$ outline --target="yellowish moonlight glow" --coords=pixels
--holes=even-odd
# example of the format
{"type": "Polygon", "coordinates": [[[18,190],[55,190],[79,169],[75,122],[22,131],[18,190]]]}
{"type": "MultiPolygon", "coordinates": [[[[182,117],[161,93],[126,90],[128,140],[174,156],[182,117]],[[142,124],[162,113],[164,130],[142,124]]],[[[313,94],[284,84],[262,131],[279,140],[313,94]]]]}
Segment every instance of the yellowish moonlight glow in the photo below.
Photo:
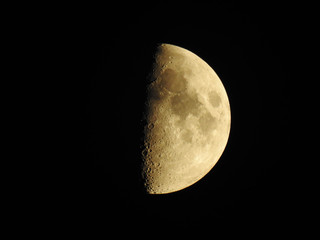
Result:
{"type": "Polygon", "coordinates": [[[142,170],[146,191],[151,194],[161,194],[174,192],[185,188],[193,184],[205,176],[217,162],[225,149],[229,136],[231,120],[230,106],[227,94],[222,83],[216,73],[208,64],[195,54],[183,48],[168,44],[161,44],[157,50],[150,84],[148,88],[148,100],[146,104],[146,125],[144,135],[144,148],[142,152],[143,166],[142,170]]]}

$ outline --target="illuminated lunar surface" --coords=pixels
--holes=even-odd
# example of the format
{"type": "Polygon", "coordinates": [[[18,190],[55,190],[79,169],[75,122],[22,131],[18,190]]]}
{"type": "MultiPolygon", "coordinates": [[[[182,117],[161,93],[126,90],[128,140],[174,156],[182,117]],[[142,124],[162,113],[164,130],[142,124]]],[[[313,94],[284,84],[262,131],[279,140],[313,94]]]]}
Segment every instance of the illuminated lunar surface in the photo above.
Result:
{"type": "Polygon", "coordinates": [[[183,48],[168,44],[161,44],[158,48],[155,57],[148,92],[145,115],[146,125],[144,129],[144,144],[142,152],[143,165],[142,174],[146,191],[151,194],[162,194],[174,192],[185,188],[195,183],[206,175],[218,161],[226,146],[229,136],[231,120],[230,106],[227,94],[221,81],[215,72],[208,64],[195,54],[183,48]]]}

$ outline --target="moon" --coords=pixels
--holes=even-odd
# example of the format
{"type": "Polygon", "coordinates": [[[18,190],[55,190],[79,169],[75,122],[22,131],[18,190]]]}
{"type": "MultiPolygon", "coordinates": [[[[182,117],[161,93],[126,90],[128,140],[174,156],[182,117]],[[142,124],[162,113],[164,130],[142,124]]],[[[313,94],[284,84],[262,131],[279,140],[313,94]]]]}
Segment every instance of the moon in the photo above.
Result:
{"type": "Polygon", "coordinates": [[[205,176],[214,166],[221,156],[227,144],[230,131],[231,121],[230,105],[226,91],[220,79],[211,67],[203,60],[195,54],[181,47],[169,44],[160,44],[154,56],[153,68],[150,74],[150,82],[147,87],[147,100],[145,106],[144,118],[145,122],[142,152],[142,176],[146,192],[150,194],[165,194],[181,190],[195,183],[205,176]]]}

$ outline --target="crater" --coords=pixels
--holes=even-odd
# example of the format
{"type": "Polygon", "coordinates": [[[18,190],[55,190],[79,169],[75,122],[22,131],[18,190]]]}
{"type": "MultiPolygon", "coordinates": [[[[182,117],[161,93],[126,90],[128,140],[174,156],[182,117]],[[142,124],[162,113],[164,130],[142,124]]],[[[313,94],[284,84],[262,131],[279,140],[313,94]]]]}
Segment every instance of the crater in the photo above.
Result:
{"type": "Polygon", "coordinates": [[[159,77],[160,81],[162,86],[169,91],[174,93],[178,93],[186,90],[187,82],[185,78],[179,72],[172,70],[174,69],[167,68],[159,77]]]}
{"type": "Polygon", "coordinates": [[[166,44],[162,44],[158,50],[158,56],[159,56],[163,57],[161,58],[168,61],[169,60],[175,59],[176,60],[181,60],[181,61],[185,60],[185,59],[184,55],[178,52],[173,50],[171,47],[166,44]]]}
{"type": "Polygon", "coordinates": [[[221,103],[221,98],[217,92],[213,91],[209,93],[209,100],[210,104],[214,107],[218,107],[221,103]]]}

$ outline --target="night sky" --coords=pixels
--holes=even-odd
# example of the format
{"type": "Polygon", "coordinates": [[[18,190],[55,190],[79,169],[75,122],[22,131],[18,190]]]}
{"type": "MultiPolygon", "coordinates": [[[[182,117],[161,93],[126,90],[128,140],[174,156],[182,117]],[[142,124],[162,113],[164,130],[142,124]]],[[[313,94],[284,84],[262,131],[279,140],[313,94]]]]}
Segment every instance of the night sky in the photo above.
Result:
{"type": "Polygon", "coordinates": [[[136,223],[151,229],[155,226],[185,229],[194,226],[204,226],[214,229],[223,226],[248,226],[264,230],[281,228],[283,222],[296,219],[292,200],[298,195],[296,175],[291,169],[293,156],[291,144],[293,140],[291,128],[290,95],[295,54],[292,50],[298,41],[294,41],[299,18],[295,13],[297,7],[263,4],[249,5],[224,1],[214,4],[174,6],[160,1],[159,4],[121,6],[74,10],[65,27],[66,36],[71,36],[66,43],[70,49],[70,68],[74,73],[71,78],[74,93],[72,101],[81,108],[80,115],[75,118],[75,154],[71,159],[66,195],[71,198],[66,207],[77,221],[84,225],[89,224],[99,227],[125,226],[124,230],[136,223]],[[223,82],[229,98],[231,109],[231,130],[228,143],[222,156],[213,169],[202,179],[190,187],[172,194],[160,195],[144,195],[139,178],[139,147],[142,135],[141,119],[145,98],[146,76],[151,67],[152,51],[158,43],[168,43],[183,47],[198,55],[212,67],[223,82]]]}

